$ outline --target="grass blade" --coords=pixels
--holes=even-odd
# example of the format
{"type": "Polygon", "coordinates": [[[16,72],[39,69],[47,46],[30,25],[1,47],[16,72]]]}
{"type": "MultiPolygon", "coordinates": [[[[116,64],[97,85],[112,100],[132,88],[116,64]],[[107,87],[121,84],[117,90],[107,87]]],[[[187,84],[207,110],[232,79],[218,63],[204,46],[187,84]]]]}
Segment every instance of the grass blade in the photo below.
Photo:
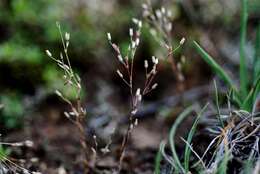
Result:
{"type": "Polygon", "coordinates": [[[170,131],[169,138],[170,147],[172,152],[174,162],[176,167],[178,168],[176,168],[176,172],[177,174],[180,170],[182,172],[180,173],[185,173],[185,170],[182,165],[179,159],[178,155],[176,151],[175,144],[175,140],[174,140],[176,132],[177,129],[180,124],[193,110],[193,106],[190,106],[184,110],[177,118],[172,127],[170,131]]]}
{"type": "Polygon", "coordinates": [[[195,41],[193,41],[193,44],[195,48],[207,64],[209,64],[215,73],[223,80],[224,80],[229,87],[236,89],[236,87],[232,84],[234,84],[231,79],[228,75],[224,70],[225,69],[222,69],[220,65],[216,63],[214,59],[195,41]]]}
{"type": "Polygon", "coordinates": [[[245,111],[251,112],[253,110],[253,106],[258,94],[259,94],[260,90],[260,75],[257,80],[256,81],[256,82],[253,87],[250,91],[246,98],[245,99],[242,105],[242,109],[247,110],[245,111]]]}
{"type": "Polygon", "coordinates": [[[247,28],[247,21],[248,15],[247,4],[247,0],[241,0],[242,11],[241,12],[241,18],[240,35],[240,87],[241,85],[240,90],[243,98],[246,97],[247,93],[248,78],[248,74],[246,65],[245,54],[246,34],[247,28]]]}
{"type": "Polygon", "coordinates": [[[257,79],[257,75],[258,77],[260,74],[260,23],[257,28],[256,36],[255,47],[254,65],[254,73],[253,71],[254,79],[254,83],[257,79]]]}
{"type": "Polygon", "coordinates": [[[162,154],[161,149],[162,144],[161,142],[160,147],[156,155],[155,162],[155,169],[154,174],[160,174],[160,166],[162,158],[162,154]]]}
{"type": "Polygon", "coordinates": [[[223,128],[224,128],[224,124],[222,120],[220,114],[221,116],[219,105],[218,91],[216,81],[214,80],[215,94],[215,99],[218,115],[218,119],[222,127],[223,128]]]}
{"type": "Polygon", "coordinates": [[[185,148],[184,160],[184,164],[185,172],[188,173],[189,171],[189,165],[191,150],[189,146],[189,144],[191,144],[192,139],[195,133],[199,120],[201,116],[206,109],[208,105],[208,103],[207,103],[198,114],[196,119],[193,124],[191,129],[188,135],[187,142],[185,148]]]}

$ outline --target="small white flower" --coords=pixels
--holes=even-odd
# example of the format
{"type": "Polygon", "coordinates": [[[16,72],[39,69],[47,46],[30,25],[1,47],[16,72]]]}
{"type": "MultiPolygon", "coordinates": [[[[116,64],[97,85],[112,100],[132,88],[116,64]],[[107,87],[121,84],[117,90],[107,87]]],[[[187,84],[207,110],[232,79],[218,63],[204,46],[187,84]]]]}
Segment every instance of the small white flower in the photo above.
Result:
{"type": "Polygon", "coordinates": [[[132,48],[134,49],[136,46],[136,44],[133,40],[132,42],[132,48]]]}
{"type": "Polygon", "coordinates": [[[141,28],[142,26],[142,21],[139,21],[138,23],[138,27],[141,28]]]}
{"type": "Polygon", "coordinates": [[[138,124],[138,119],[136,117],[134,124],[136,127],[138,124]]]}
{"type": "Polygon", "coordinates": [[[160,10],[156,10],[155,12],[158,19],[160,19],[162,16],[162,14],[160,10]]]}
{"type": "Polygon", "coordinates": [[[148,61],[146,59],[144,62],[144,67],[147,68],[148,68],[148,61]]]}
{"type": "Polygon", "coordinates": [[[118,70],[116,71],[118,75],[122,78],[123,78],[123,74],[119,71],[121,70],[118,70]]]}
{"type": "Polygon", "coordinates": [[[67,33],[66,31],[65,36],[65,38],[68,42],[70,39],[70,33],[67,33]]]}
{"type": "Polygon", "coordinates": [[[140,39],[138,37],[135,42],[136,44],[136,46],[138,46],[140,42],[140,39]]]}
{"type": "Polygon", "coordinates": [[[151,88],[153,89],[157,89],[155,88],[159,85],[156,83],[154,84],[153,85],[151,88]]]}
{"type": "Polygon", "coordinates": [[[140,91],[141,91],[139,87],[136,91],[136,96],[139,96],[140,95],[140,91]]]}
{"type": "Polygon", "coordinates": [[[159,62],[158,58],[157,58],[154,56],[152,56],[152,61],[156,66],[159,62]]]}
{"type": "Polygon", "coordinates": [[[180,42],[180,45],[183,45],[185,41],[185,38],[183,37],[180,42]]]}
{"type": "Polygon", "coordinates": [[[132,18],[133,23],[138,24],[139,20],[135,18],[132,18]]]}
{"type": "Polygon", "coordinates": [[[130,130],[131,130],[135,127],[134,126],[132,123],[130,126],[130,130]]]}
{"type": "Polygon", "coordinates": [[[68,118],[70,118],[70,117],[69,113],[65,112],[64,111],[64,115],[68,118]]]}
{"type": "Polygon", "coordinates": [[[121,62],[123,62],[123,59],[121,55],[118,55],[118,60],[121,62]]]}
{"type": "Polygon", "coordinates": [[[166,26],[167,31],[171,31],[172,29],[172,23],[168,23],[166,26]]]}
{"type": "Polygon", "coordinates": [[[140,103],[142,100],[142,95],[138,95],[137,98],[137,99],[140,103]]]}
{"type": "Polygon", "coordinates": [[[24,143],[24,145],[28,147],[32,147],[34,144],[32,141],[28,140],[27,139],[24,143]]]}
{"type": "Polygon", "coordinates": [[[59,90],[55,90],[56,95],[59,95],[57,96],[62,97],[63,96],[61,92],[59,90]]]}
{"type": "Polygon", "coordinates": [[[155,56],[152,56],[152,62],[155,63],[155,58],[156,60],[155,56]]]}
{"type": "Polygon", "coordinates": [[[107,33],[107,37],[110,42],[112,40],[111,35],[110,33],[107,33]]]}
{"type": "Polygon", "coordinates": [[[164,7],[162,7],[161,10],[162,13],[164,14],[166,11],[164,7]]]}
{"type": "Polygon", "coordinates": [[[50,57],[52,57],[52,55],[50,51],[49,50],[45,50],[46,54],[50,57]]]}
{"type": "Polygon", "coordinates": [[[133,29],[131,27],[129,30],[129,34],[132,38],[133,34],[133,29]]]}

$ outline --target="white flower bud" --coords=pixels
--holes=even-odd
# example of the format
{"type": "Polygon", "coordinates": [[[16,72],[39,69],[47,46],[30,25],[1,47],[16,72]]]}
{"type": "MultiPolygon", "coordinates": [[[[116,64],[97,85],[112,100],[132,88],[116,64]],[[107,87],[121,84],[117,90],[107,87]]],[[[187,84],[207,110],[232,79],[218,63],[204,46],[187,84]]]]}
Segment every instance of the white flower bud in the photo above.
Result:
{"type": "Polygon", "coordinates": [[[136,117],[134,124],[136,127],[138,124],[138,119],[136,117]]]}
{"type": "Polygon", "coordinates": [[[137,98],[137,99],[140,103],[142,100],[142,95],[138,95],[137,98]]]}
{"type": "Polygon", "coordinates": [[[136,46],[136,44],[133,40],[132,42],[132,48],[134,49],[136,46]]]}
{"type": "Polygon", "coordinates": [[[140,42],[140,39],[138,37],[135,42],[136,44],[136,46],[138,46],[140,42]]]}
{"type": "Polygon", "coordinates": [[[159,20],[162,16],[162,14],[160,10],[156,10],[155,12],[158,19],[159,17],[159,20]]]}
{"type": "Polygon", "coordinates": [[[172,29],[172,23],[168,23],[166,26],[167,31],[171,31],[172,29]]]}
{"type": "Polygon", "coordinates": [[[119,71],[121,70],[118,70],[116,71],[118,75],[122,78],[123,78],[123,74],[119,71]]]}
{"type": "Polygon", "coordinates": [[[129,34],[132,38],[133,34],[133,29],[131,27],[129,30],[129,34]]]}
{"type": "Polygon", "coordinates": [[[138,24],[139,20],[135,18],[132,18],[133,23],[138,24]]]}
{"type": "Polygon", "coordinates": [[[138,27],[141,28],[142,26],[142,21],[139,21],[138,23],[138,27]]]}
{"type": "Polygon", "coordinates": [[[155,58],[155,56],[152,56],[152,61],[156,66],[159,62],[158,58],[155,58]]]}
{"type": "Polygon", "coordinates": [[[24,143],[24,145],[28,147],[32,147],[34,144],[32,141],[28,140],[27,139],[24,143]]]}
{"type": "Polygon", "coordinates": [[[62,97],[63,96],[61,92],[57,90],[55,90],[56,95],[59,95],[57,96],[62,97]]]}
{"type": "Polygon", "coordinates": [[[148,61],[146,59],[144,62],[144,67],[147,68],[148,68],[148,61]]]}
{"type": "Polygon", "coordinates": [[[112,40],[111,35],[110,33],[107,33],[107,37],[110,42],[112,40]]]}
{"type": "Polygon", "coordinates": [[[156,82],[155,85],[154,83],[152,87],[150,88],[155,89],[156,89],[158,85],[156,82]]]}
{"type": "Polygon", "coordinates": [[[134,126],[132,123],[130,126],[130,130],[131,130],[135,127],[134,126]]]}
{"type": "Polygon", "coordinates": [[[65,36],[65,38],[68,42],[70,39],[70,33],[67,33],[66,31],[65,36]]]}
{"type": "Polygon", "coordinates": [[[152,56],[152,61],[154,64],[156,59],[155,56],[152,56]]]}
{"type": "Polygon", "coordinates": [[[185,41],[185,38],[183,37],[180,42],[180,45],[183,45],[185,41]]]}
{"type": "Polygon", "coordinates": [[[52,55],[50,51],[49,50],[45,50],[46,54],[50,57],[52,57],[52,55]]]}
{"type": "Polygon", "coordinates": [[[68,118],[70,118],[70,115],[66,112],[64,112],[64,115],[68,118]]]}
{"type": "Polygon", "coordinates": [[[121,55],[118,55],[118,60],[121,62],[123,62],[123,59],[121,55]]]}
{"type": "Polygon", "coordinates": [[[162,13],[164,14],[166,11],[164,7],[162,7],[161,10],[162,13]]]}
{"type": "Polygon", "coordinates": [[[140,91],[141,91],[139,87],[136,91],[136,96],[140,95],[140,91]]]}

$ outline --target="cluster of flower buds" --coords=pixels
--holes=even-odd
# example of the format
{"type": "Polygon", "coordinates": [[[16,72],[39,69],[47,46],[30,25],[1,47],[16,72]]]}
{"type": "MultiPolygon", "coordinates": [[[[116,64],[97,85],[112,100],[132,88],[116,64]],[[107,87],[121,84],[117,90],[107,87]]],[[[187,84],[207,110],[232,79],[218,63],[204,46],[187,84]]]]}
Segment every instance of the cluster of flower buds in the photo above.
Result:
{"type": "Polygon", "coordinates": [[[182,38],[179,43],[179,45],[174,48],[173,49],[172,42],[172,17],[173,19],[172,14],[170,10],[168,10],[164,7],[154,10],[153,8],[150,0],[147,0],[147,3],[142,4],[143,11],[143,15],[145,18],[150,28],[150,32],[151,34],[154,38],[161,46],[166,48],[168,53],[166,57],[170,63],[174,72],[176,76],[179,81],[183,81],[184,79],[181,69],[183,63],[181,62],[177,62],[168,59],[173,59],[173,53],[181,47],[185,42],[185,38],[182,38]]]}
{"type": "MultiPolygon", "coordinates": [[[[117,58],[119,61],[123,66],[124,72],[127,72],[127,78],[125,78],[123,73],[118,68],[116,72],[118,75],[128,86],[130,89],[132,95],[133,91],[133,81],[132,83],[133,75],[133,62],[135,54],[135,52],[140,43],[140,38],[142,25],[142,21],[139,20],[135,18],[131,19],[136,26],[137,26],[137,30],[136,31],[132,28],[129,29],[130,43],[128,48],[128,52],[126,56],[123,56],[118,45],[112,42],[112,38],[110,33],[107,33],[107,37],[110,44],[116,53],[117,54],[117,58]]],[[[142,96],[148,93],[157,87],[157,84],[152,84],[154,78],[157,72],[157,66],[159,62],[158,58],[157,58],[153,56],[152,59],[152,63],[153,65],[150,71],[148,71],[149,67],[148,59],[144,61],[144,66],[146,73],[145,78],[146,78],[143,90],[142,91],[139,87],[136,91],[135,95],[132,96],[132,108],[131,115],[135,115],[137,112],[138,106],[139,104],[142,100],[142,96]]]]}
{"type": "Polygon", "coordinates": [[[151,28],[150,33],[155,37],[158,42],[162,45],[166,44],[166,45],[170,44],[168,42],[170,38],[169,37],[171,33],[172,29],[172,15],[171,11],[167,10],[165,7],[161,7],[160,9],[153,10],[152,6],[150,1],[147,1],[147,3],[142,4],[143,11],[143,15],[146,19],[151,28]]]}

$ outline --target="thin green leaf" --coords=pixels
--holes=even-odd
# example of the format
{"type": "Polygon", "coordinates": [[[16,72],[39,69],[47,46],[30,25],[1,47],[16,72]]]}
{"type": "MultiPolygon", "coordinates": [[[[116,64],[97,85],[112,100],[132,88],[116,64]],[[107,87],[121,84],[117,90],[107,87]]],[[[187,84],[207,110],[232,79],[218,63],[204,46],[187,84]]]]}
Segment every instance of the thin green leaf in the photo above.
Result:
{"type": "Polygon", "coordinates": [[[247,110],[245,111],[251,112],[253,108],[254,101],[256,100],[258,93],[259,95],[260,87],[260,76],[259,76],[256,82],[253,87],[250,91],[246,98],[245,99],[242,105],[242,109],[247,110]]]}
{"type": "Polygon", "coordinates": [[[188,173],[189,171],[189,165],[191,150],[189,147],[189,144],[191,144],[192,139],[195,133],[199,120],[203,113],[206,109],[208,105],[208,103],[207,103],[198,114],[196,119],[193,124],[191,130],[189,132],[186,145],[185,148],[184,160],[184,164],[185,172],[188,173]]]}
{"type": "MultiPolygon", "coordinates": [[[[160,149],[159,149],[156,155],[155,162],[155,169],[154,174],[160,174],[160,166],[162,158],[162,154],[160,149]]],[[[160,148],[162,145],[163,144],[160,144],[160,148]]]]}
{"type": "Polygon", "coordinates": [[[225,71],[225,70],[221,68],[221,66],[217,64],[213,58],[195,41],[193,41],[193,44],[195,48],[207,64],[208,64],[212,67],[214,72],[219,76],[220,76],[221,79],[224,80],[229,87],[236,89],[236,87],[232,84],[234,84],[231,79],[225,71]]]}
{"type": "Polygon", "coordinates": [[[255,47],[254,65],[254,83],[257,79],[257,75],[258,77],[260,74],[260,23],[257,28],[256,36],[255,47]]]}
{"type": "Polygon", "coordinates": [[[190,106],[184,110],[177,118],[172,127],[170,131],[169,138],[170,147],[172,152],[173,158],[176,168],[176,170],[177,174],[180,170],[183,173],[185,173],[185,170],[182,165],[179,159],[178,155],[176,151],[175,144],[175,140],[174,140],[176,132],[177,129],[180,124],[193,110],[193,106],[190,106]]]}
{"type": "Polygon", "coordinates": [[[247,0],[241,0],[242,11],[241,12],[241,18],[240,35],[240,88],[241,94],[243,98],[246,97],[247,93],[248,78],[248,74],[246,64],[245,52],[246,36],[247,27],[248,11],[248,7],[247,0]]]}
{"type": "Polygon", "coordinates": [[[216,81],[214,80],[215,94],[215,100],[217,108],[218,115],[218,119],[222,127],[223,128],[224,128],[224,124],[222,120],[220,115],[221,115],[219,107],[219,103],[218,92],[216,81]]]}

